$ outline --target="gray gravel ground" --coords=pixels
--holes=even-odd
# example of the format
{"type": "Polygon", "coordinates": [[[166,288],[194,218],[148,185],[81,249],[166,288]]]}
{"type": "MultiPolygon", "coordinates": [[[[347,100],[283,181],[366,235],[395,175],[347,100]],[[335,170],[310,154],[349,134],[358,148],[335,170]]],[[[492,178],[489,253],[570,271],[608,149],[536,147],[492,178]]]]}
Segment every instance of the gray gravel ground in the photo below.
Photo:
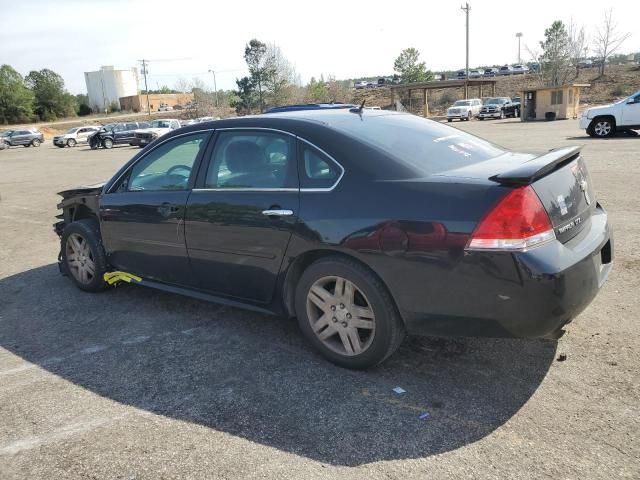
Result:
{"type": "Polygon", "coordinates": [[[640,136],[595,140],[583,136],[575,121],[528,124],[511,121],[459,123],[460,127],[512,148],[538,153],[560,145],[581,144],[601,203],[609,210],[616,237],[616,263],[610,279],[596,300],[568,329],[568,334],[558,341],[411,338],[382,366],[366,372],[345,371],[324,361],[305,343],[293,322],[136,287],[125,287],[94,295],[80,292],[56,271],[58,242],[51,228],[59,189],[105,179],[138,150],[126,146],[107,151],[53,148],[49,141],[39,148],[14,148],[0,152],[0,479],[111,478],[134,479],[205,478],[330,478],[357,479],[462,478],[529,479],[640,478],[638,337],[640,308],[640,232],[638,188],[640,181],[640,136]],[[397,385],[407,390],[402,396],[391,391],[397,385]]]}

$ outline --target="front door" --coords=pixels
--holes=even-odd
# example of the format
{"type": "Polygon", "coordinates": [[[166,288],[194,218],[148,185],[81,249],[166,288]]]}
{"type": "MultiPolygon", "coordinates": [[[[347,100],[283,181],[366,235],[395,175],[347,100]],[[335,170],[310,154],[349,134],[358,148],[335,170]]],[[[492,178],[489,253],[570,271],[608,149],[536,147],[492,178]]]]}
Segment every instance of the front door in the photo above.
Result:
{"type": "Polygon", "coordinates": [[[199,158],[211,133],[201,132],[174,137],[159,145],[137,161],[101,199],[100,213],[102,236],[111,265],[118,269],[163,282],[184,285],[193,285],[184,238],[184,220],[185,208],[191,189],[199,158]]]}
{"type": "Polygon", "coordinates": [[[185,233],[188,252],[194,272],[202,288],[215,294],[239,298],[260,303],[267,303],[271,301],[282,262],[298,215],[299,193],[295,155],[295,137],[282,133],[264,130],[235,129],[218,132],[214,148],[203,160],[196,186],[188,200],[185,223],[185,233]]]}
{"type": "Polygon", "coordinates": [[[628,100],[626,104],[623,105],[622,112],[623,125],[640,126],[640,92],[638,94],[628,100]]]}

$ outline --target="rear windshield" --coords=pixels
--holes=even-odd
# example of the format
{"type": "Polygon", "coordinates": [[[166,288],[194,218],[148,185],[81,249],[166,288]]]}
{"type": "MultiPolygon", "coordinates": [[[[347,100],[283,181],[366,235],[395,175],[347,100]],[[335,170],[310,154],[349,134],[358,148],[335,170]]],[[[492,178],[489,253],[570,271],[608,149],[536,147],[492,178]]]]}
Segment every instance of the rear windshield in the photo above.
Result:
{"type": "Polygon", "coordinates": [[[383,151],[388,155],[398,160],[418,173],[426,176],[432,174],[463,167],[501,155],[505,151],[496,145],[457,129],[410,114],[383,114],[368,118],[365,112],[362,121],[339,121],[332,124],[338,129],[383,151]]]}

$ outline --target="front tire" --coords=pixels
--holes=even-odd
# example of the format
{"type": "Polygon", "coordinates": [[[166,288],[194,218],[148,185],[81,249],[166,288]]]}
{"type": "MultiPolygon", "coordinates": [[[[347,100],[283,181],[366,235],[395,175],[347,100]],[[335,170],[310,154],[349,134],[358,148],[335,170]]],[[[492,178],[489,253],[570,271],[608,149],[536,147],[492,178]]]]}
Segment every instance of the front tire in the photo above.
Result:
{"type": "Polygon", "coordinates": [[[590,127],[590,131],[594,134],[591,135],[600,138],[604,138],[612,136],[616,132],[615,122],[608,118],[598,118],[593,121],[590,127]]]}
{"type": "Polygon", "coordinates": [[[67,142],[67,146],[70,147],[74,147],[78,144],[77,143],[75,139],[69,139],[67,142]]]}
{"type": "Polygon", "coordinates": [[[63,269],[79,289],[90,292],[98,292],[103,290],[108,286],[103,277],[108,270],[108,264],[102,243],[101,236],[97,222],[92,219],[84,219],[72,223],[66,226],[61,237],[61,253],[63,269]]]}
{"type": "Polygon", "coordinates": [[[355,369],[364,369],[380,363],[393,354],[400,345],[406,334],[403,322],[387,289],[376,276],[363,266],[353,261],[339,257],[329,257],[315,262],[305,270],[300,279],[296,291],[296,311],[299,325],[304,335],[325,358],[334,363],[343,367],[355,369]]]}
{"type": "Polygon", "coordinates": [[[113,142],[111,139],[107,138],[105,139],[104,139],[102,143],[104,148],[107,149],[111,149],[113,146],[113,142]]]}
{"type": "Polygon", "coordinates": [[[40,140],[36,139],[33,139],[31,143],[32,146],[35,147],[39,147],[41,144],[40,140]]]}

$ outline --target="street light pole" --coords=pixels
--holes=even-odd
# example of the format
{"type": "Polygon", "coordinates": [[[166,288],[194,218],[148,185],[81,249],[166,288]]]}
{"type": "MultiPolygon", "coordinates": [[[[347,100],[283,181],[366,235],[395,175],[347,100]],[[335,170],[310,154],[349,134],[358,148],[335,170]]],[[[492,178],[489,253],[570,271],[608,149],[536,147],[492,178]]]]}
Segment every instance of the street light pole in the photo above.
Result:
{"type": "Polygon", "coordinates": [[[469,68],[469,12],[471,8],[467,2],[461,9],[465,12],[466,18],[466,65],[465,72],[466,70],[465,83],[465,99],[468,98],[468,90],[469,68]]]}
{"type": "Polygon", "coordinates": [[[518,39],[518,64],[522,63],[521,62],[521,38],[523,35],[523,33],[519,32],[515,34],[518,39]]]}
{"type": "Polygon", "coordinates": [[[151,117],[150,103],[149,98],[149,92],[147,82],[147,74],[148,60],[144,59],[140,60],[142,64],[142,70],[144,78],[146,97],[148,113],[148,116],[151,117]]]}
{"type": "Polygon", "coordinates": [[[214,86],[215,97],[216,107],[217,108],[219,107],[218,96],[217,90],[216,79],[215,71],[211,69],[208,71],[213,74],[214,86]]]}

